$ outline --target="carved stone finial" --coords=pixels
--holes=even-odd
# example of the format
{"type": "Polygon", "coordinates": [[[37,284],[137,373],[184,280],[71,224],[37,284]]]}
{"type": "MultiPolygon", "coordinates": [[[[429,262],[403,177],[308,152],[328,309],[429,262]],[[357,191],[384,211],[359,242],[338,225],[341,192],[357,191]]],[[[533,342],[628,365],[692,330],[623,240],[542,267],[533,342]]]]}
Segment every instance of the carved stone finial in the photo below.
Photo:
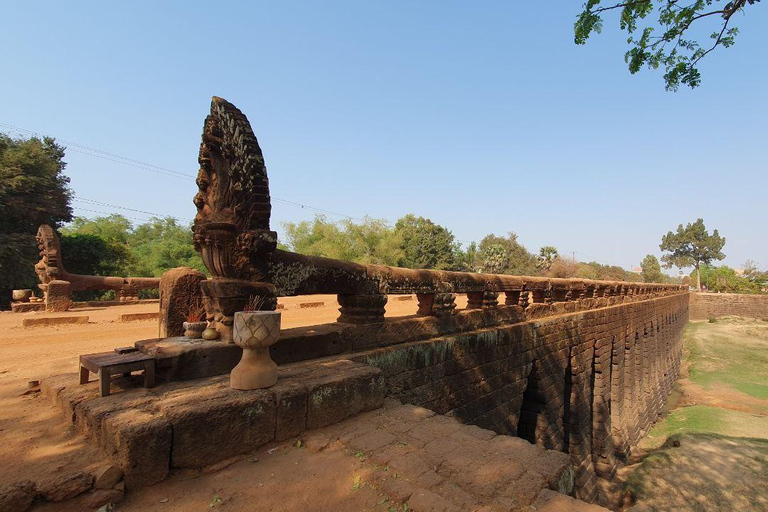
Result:
{"type": "Polygon", "coordinates": [[[66,280],[67,274],[60,257],[61,251],[61,247],[59,238],[55,231],[49,226],[44,224],[38,227],[36,238],[39,250],[40,260],[35,266],[35,270],[41,282],[39,286],[44,292],[47,288],[48,283],[54,280],[61,279],[66,280]]]}
{"type": "Polygon", "coordinates": [[[200,251],[204,262],[214,278],[244,279],[250,281],[261,281],[265,280],[264,254],[274,251],[277,241],[276,233],[270,230],[270,219],[271,209],[268,179],[262,151],[247,119],[234,105],[219,97],[213,97],[210,114],[205,121],[199,156],[200,167],[197,179],[199,191],[193,199],[198,211],[194,221],[194,241],[196,249],[200,251]]]}

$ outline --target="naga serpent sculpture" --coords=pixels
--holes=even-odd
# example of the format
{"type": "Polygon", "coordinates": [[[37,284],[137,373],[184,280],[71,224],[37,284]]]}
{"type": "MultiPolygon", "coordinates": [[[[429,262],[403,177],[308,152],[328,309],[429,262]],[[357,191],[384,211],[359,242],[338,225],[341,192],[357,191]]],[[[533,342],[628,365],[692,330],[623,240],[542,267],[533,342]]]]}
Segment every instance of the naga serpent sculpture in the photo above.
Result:
{"type": "Polygon", "coordinates": [[[39,288],[46,294],[46,304],[48,302],[51,283],[68,283],[63,292],[67,297],[57,297],[68,302],[70,291],[87,290],[116,290],[117,298],[120,302],[138,300],[138,292],[142,289],[158,289],[160,278],[120,277],[84,275],[72,274],[66,271],[63,263],[60,239],[54,229],[48,225],[43,224],[38,229],[36,237],[40,254],[40,260],[34,267],[40,281],[39,288]]]}

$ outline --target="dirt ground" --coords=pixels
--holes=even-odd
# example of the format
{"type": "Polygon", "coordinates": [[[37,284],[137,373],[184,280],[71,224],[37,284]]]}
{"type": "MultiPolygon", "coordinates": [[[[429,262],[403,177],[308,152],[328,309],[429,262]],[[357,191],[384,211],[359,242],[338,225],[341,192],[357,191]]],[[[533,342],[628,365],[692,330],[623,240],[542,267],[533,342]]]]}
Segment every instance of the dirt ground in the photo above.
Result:
{"type": "MultiPolygon", "coordinates": [[[[116,347],[131,345],[136,341],[157,336],[157,321],[118,322],[121,313],[157,312],[157,304],[79,309],[64,313],[0,313],[0,461],[0,484],[28,480],[37,482],[67,475],[79,470],[92,471],[105,462],[99,452],[71,429],[55,407],[37,393],[26,394],[30,382],[53,375],[78,371],[78,355],[111,350],[116,347]],[[22,327],[23,318],[88,315],[89,324],[28,328],[22,327]]],[[[252,510],[252,507],[238,508],[258,497],[259,508],[265,510],[283,510],[295,506],[295,510],[370,510],[376,508],[378,493],[365,491],[350,494],[351,484],[346,481],[357,461],[346,454],[329,452],[321,457],[313,457],[310,464],[290,458],[272,468],[269,476],[260,474],[257,465],[242,463],[224,472],[187,478],[180,476],[129,497],[120,510],[153,510],[151,503],[157,497],[156,510],[179,510],[208,509],[223,481],[243,483],[242,490],[232,489],[232,495],[242,492],[244,501],[230,510],[252,510]],[[294,497],[287,492],[286,482],[295,482],[297,477],[309,487],[294,497]],[[257,481],[271,492],[252,493],[257,481]],[[341,502],[352,508],[338,508],[341,502]]],[[[338,315],[336,296],[286,297],[280,301],[284,306],[282,319],[284,329],[333,322],[338,315]],[[300,303],[323,302],[319,307],[301,307],[300,303]]],[[[390,296],[386,316],[395,317],[415,314],[417,303],[414,296],[409,301],[390,296]]],[[[458,297],[458,307],[465,307],[466,298],[458,297]]],[[[66,510],[60,504],[55,510],[66,510]]]]}
{"type": "Polygon", "coordinates": [[[672,400],[673,404],[665,418],[656,424],[640,444],[644,457],[641,463],[622,469],[619,475],[637,497],[636,510],[675,511],[732,511],[743,510],[768,511],[768,494],[765,483],[768,479],[768,346],[768,322],[725,317],[714,322],[691,322],[686,329],[683,371],[672,400]]]}

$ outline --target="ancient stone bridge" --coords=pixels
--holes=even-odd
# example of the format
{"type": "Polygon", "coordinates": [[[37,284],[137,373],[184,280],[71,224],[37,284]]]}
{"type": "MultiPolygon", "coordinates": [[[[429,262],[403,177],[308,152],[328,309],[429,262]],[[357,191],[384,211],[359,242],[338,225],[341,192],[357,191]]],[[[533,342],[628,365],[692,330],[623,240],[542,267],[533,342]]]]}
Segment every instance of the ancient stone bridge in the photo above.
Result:
{"type": "Polygon", "coordinates": [[[304,256],[276,249],[276,234],[270,230],[269,186],[262,153],[246,117],[228,102],[215,97],[203,131],[196,203],[195,242],[212,277],[174,272],[160,285],[166,323],[175,316],[167,310],[198,302],[197,281],[209,323],[219,332],[219,340],[193,342],[174,337],[137,342],[138,349],[155,357],[158,379],[168,382],[151,390],[134,389],[99,399],[93,387],[72,385],[71,376],[48,380],[45,387],[83,432],[95,438],[124,469],[129,489],[151,484],[166,477],[170,468],[201,467],[277,440],[284,440],[381,406],[387,396],[502,435],[519,437],[569,459],[575,485],[563,485],[561,476],[544,480],[553,488],[593,503],[598,497],[597,478],[610,479],[659,414],[680,368],[682,331],[688,320],[688,288],[670,285],[529,277],[403,269],[304,256]],[[240,349],[231,343],[233,314],[258,294],[263,309],[274,309],[278,295],[337,293],[341,314],[336,324],[286,330],[271,352],[281,367],[277,386],[263,390],[243,392],[229,388],[222,377],[239,361],[240,349]],[[390,296],[415,293],[419,303],[412,316],[385,320],[384,313],[390,296]],[[467,294],[468,309],[456,310],[456,294],[467,294]]]}

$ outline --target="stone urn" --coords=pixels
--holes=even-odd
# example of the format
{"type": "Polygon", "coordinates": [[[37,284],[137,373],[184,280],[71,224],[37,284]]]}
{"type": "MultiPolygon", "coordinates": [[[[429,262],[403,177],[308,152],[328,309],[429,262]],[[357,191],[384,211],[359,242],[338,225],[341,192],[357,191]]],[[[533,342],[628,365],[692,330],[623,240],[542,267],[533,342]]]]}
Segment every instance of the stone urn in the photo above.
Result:
{"type": "Polygon", "coordinates": [[[276,311],[253,311],[251,312],[238,312],[234,313],[233,334],[233,341],[243,349],[243,355],[237,366],[231,371],[230,384],[233,389],[250,390],[265,388],[272,386],[277,382],[278,365],[271,359],[269,348],[278,340],[280,333],[281,313],[276,311]]]}
{"type": "Polygon", "coordinates": [[[32,289],[19,289],[12,291],[12,300],[15,302],[22,302],[24,303],[29,302],[30,298],[32,295],[32,289]]]}
{"type": "Polygon", "coordinates": [[[202,338],[202,333],[207,327],[207,321],[187,321],[182,323],[185,330],[184,334],[187,338],[192,339],[198,339],[202,338]]]}

